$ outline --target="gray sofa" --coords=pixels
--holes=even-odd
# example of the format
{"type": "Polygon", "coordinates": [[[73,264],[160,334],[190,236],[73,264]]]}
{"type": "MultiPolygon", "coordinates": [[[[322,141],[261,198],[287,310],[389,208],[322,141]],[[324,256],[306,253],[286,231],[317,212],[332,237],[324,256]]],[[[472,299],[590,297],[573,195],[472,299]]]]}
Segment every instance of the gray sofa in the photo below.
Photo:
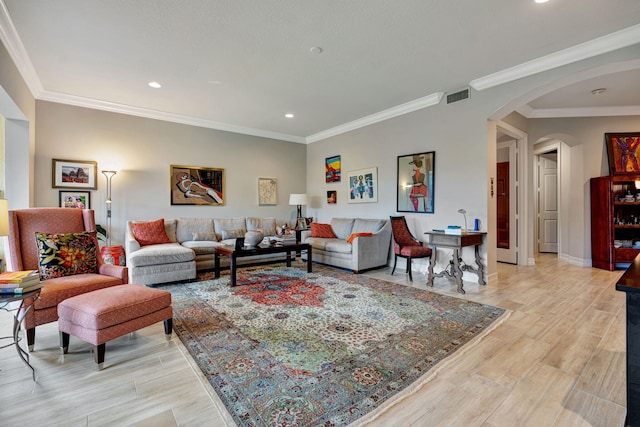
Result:
{"type": "MultiPolygon", "coordinates": [[[[197,270],[214,269],[215,248],[222,245],[234,243],[236,235],[243,236],[246,231],[260,229],[267,236],[276,236],[276,219],[272,218],[240,217],[227,219],[205,218],[164,219],[165,230],[171,242],[143,246],[136,240],[130,225],[137,221],[128,221],[125,235],[126,263],[129,273],[129,283],[152,284],[195,279],[197,270]]],[[[248,263],[285,258],[286,254],[273,254],[241,258],[241,263],[248,263]]],[[[228,265],[228,260],[222,258],[222,265],[228,265]]]]}
{"type": "Polygon", "coordinates": [[[303,231],[301,235],[301,241],[312,245],[312,260],[316,262],[351,270],[355,273],[374,268],[387,266],[389,253],[391,245],[391,226],[389,220],[383,219],[341,218],[333,218],[330,223],[333,232],[337,238],[327,238],[313,237],[310,230],[303,231]],[[350,236],[358,233],[372,233],[372,235],[364,237],[355,237],[351,243],[346,242],[350,236]]]}

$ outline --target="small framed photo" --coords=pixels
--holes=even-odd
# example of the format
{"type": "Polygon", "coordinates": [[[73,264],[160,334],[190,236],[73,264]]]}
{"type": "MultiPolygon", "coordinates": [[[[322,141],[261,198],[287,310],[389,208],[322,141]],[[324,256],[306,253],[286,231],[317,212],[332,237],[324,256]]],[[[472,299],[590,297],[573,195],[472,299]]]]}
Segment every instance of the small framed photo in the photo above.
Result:
{"type": "Polygon", "coordinates": [[[308,228],[307,225],[307,219],[305,218],[297,218],[296,229],[297,230],[305,230],[308,228]]]}
{"type": "Polygon", "coordinates": [[[61,188],[84,189],[93,190],[97,189],[97,162],[93,161],[84,161],[70,160],[52,159],[52,188],[61,188]]]}
{"type": "Polygon", "coordinates": [[[333,190],[329,190],[328,192],[327,190],[327,204],[337,204],[337,191],[333,190]]]}
{"type": "Polygon", "coordinates": [[[59,191],[59,206],[63,208],[71,208],[86,209],[90,209],[90,197],[91,193],[88,191],[59,191]]]}

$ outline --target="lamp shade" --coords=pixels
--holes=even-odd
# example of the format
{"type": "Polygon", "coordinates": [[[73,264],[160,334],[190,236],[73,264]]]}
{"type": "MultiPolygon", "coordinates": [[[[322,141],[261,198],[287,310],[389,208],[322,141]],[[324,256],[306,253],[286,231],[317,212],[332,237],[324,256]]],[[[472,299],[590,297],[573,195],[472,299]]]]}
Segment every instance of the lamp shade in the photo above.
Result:
{"type": "Polygon", "coordinates": [[[306,194],[290,194],[289,203],[289,205],[306,205],[307,203],[307,198],[306,194]]]}

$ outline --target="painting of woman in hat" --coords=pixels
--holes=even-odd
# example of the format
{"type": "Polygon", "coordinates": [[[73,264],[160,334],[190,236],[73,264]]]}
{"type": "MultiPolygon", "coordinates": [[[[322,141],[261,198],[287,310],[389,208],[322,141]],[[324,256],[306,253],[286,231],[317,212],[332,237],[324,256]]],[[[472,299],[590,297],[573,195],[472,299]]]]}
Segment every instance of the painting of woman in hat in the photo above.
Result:
{"type": "Polygon", "coordinates": [[[397,212],[410,212],[433,213],[433,169],[435,152],[426,152],[401,156],[398,156],[398,177],[397,212]]]}

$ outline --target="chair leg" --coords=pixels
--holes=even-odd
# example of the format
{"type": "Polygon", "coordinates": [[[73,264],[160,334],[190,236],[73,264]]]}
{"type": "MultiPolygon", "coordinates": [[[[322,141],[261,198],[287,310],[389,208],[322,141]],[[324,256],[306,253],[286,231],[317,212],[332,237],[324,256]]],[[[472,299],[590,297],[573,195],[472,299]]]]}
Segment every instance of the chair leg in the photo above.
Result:
{"type": "Polygon", "coordinates": [[[27,341],[28,347],[29,352],[32,352],[34,350],[35,338],[35,326],[34,328],[30,328],[26,330],[27,341]]]}
{"type": "Polygon", "coordinates": [[[397,257],[399,256],[395,255],[394,259],[394,263],[391,275],[393,275],[395,271],[397,262],[397,257]]]}
{"type": "Polygon", "coordinates": [[[411,261],[411,257],[408,257],[407,260],[407,271],[409,275],[409,278],[411,282],[413,281],[412,276],[411,261]]]}

